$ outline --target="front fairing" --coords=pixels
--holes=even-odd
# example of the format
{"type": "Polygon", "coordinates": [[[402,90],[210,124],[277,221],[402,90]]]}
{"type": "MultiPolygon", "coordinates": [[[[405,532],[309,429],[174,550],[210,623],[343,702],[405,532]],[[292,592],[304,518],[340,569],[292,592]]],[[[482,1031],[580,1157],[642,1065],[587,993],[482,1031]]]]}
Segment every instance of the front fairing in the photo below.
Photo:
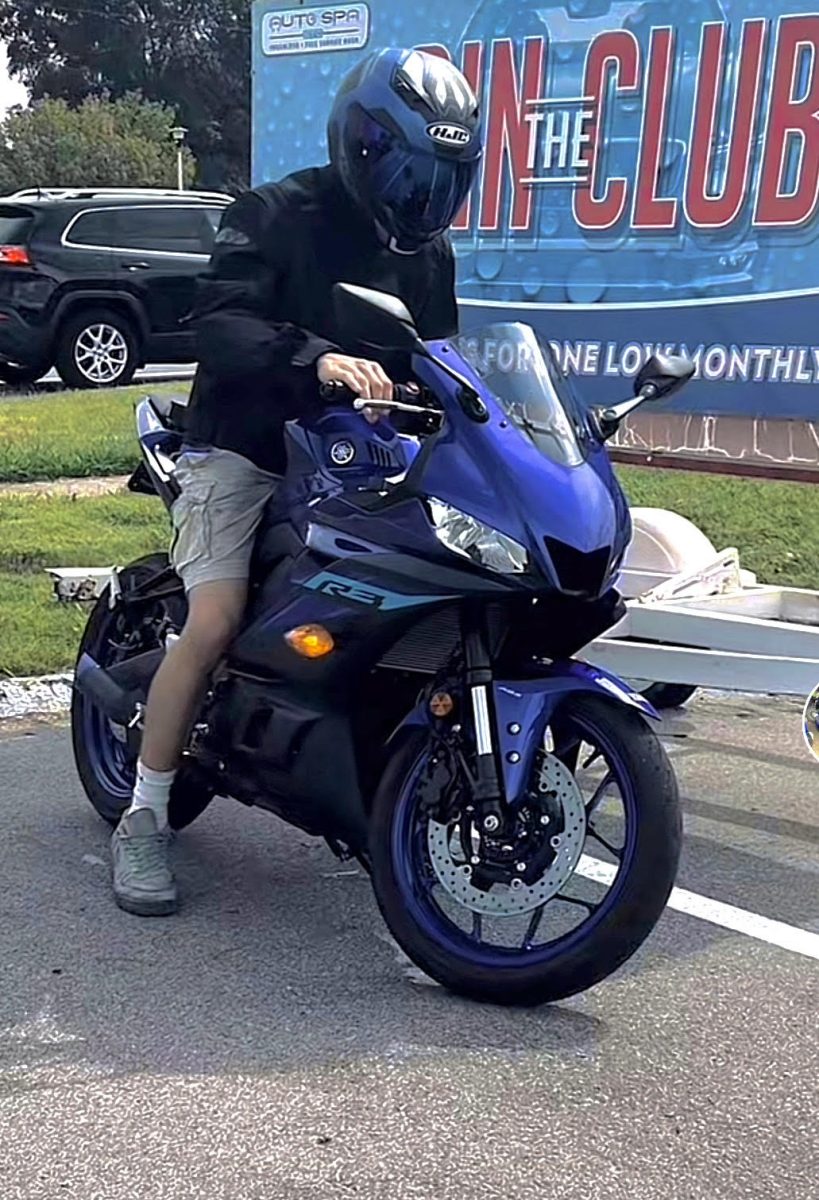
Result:
{"type": "Polygon", "coordinates": [[[628,507],[603,446],[591,436],[583,439],[581,452],[545,454],[516,424],[515,418],[489,388],[449,342],[433,342],[428,347],[431,357],[415,357],[414,375],[434,393],[445,414],[441,430],[419,442],[397,435],[385,421],[374,427],[349,409],[330,410],[317,422],[288,425],[288,469],[283,496],[289,517],[303,538],[322,536],[322,527],[342,531],[383,552],[400,552],[471,574],[470,589],[483,583],[490,590],[557,590],[592,600],[612,587],[631,534],[628,507]],[[525,547],[529,565],[523,573],[499,573],[456,555],[440,541],[433,526],[430,500],[440,501],[525,547]],[[441,369],[443,362],[458,371],[484,399],[489,419],[480,423],[467,413],[459,400],[460,385],[441,369]]]}
{"type": "Polygon", "coordinates": [[[540,453],[507,418],[503,410],[472,369],[448,342],[429,343],[430,355],[460,372],[476,389],[487,405],[489,420],[479,424],[464,411],[458,399],[459,384],[447,376],[431,360],[418,357],[413,364],[417,376],[439,396],[448,416],[444,427],[411,468],[406,482],[417,492],[436,497],[510,537],[527,548],[533,567],[552,584],[560,586],[545,539],[553,539],[582,554],[609,549],[609,564],[601,579],[600,591],[611,585],[616,567],[632,537],[627,502],[602,445],[590,443],[577,466],[556,462],[540,453]]]}

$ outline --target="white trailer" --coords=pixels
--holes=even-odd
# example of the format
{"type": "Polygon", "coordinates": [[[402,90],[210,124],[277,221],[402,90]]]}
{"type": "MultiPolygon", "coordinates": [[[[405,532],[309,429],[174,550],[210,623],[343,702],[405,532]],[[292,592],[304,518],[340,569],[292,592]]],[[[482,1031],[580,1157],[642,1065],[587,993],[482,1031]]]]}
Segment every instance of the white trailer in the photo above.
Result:
{"type": "Polygon", "coordinates": [[[582,651],[582,656],[626,678],[650,684],[674,685],[681,691],[700,687],[807,697],[819,682],[819,591],[760,584],[752,573],[742,570],[736,548],[718,551],[698,528],[680,515],[660,509],[635,508],[631,511],[635,530],[619,585],[627,601],[627,614],[622,622],[582,651]]]}
{"type": "MultiPolygon", "coordinates": [[[[692,522],[668,510],[637,508],[633,509],[634,535],[618,585],[627,600],[627,614],[621,623],[583,650],[580,656],[637,683],[659,707],[681,702],[699,687],[807,697],[819,682],[819,592],[759,584],[754,575],[741,569],[737,549],[718,550],[692,522]]],[[[102,569],[49,569],[60,601],[87,600],[97,597],[117,572],[112,568],[102,569]]]]}

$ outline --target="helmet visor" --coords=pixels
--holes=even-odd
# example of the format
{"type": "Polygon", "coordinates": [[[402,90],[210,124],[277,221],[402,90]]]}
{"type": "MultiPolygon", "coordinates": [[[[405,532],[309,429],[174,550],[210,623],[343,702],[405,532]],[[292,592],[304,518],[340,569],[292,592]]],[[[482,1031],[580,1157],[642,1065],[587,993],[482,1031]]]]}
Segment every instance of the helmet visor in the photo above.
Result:
{"type": "Polygon", "coordinates": [[[356,192],[365,205],[389,234],[407,245],[418,245],[430,240],[450,227],[468,196],[480,159],[479,149],[467,158],[447,157],[431,148],[415,149],[364,112],[359,112],[358,126],[352,134],[357,150],[353,156],[356,192]]]}
{"type": "Polygon", "coordinates": [[[467,162],[440,158],[431,153],[412,152],[402,148],[395,148],[377,166],[374,193],[375,205],[390,232],[407,243],[420,243],[430,240],[450,227],[464,204],[474,179],[478,161],[467,162]]]}

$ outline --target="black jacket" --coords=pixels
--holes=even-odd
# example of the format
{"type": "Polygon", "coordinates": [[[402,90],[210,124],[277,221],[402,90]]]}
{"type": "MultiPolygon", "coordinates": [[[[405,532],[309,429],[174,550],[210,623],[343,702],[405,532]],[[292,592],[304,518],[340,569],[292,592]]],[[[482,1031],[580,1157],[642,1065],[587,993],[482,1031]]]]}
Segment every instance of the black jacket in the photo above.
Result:
{"type": "Polygon", "coordinates": [[[373,228],[355,211],[330,167],[304,171],[246,193],[225,211],[208,273],[202,278],[194,311],[199,367],[194,384],[188,420],[188,440],[240,452],[263,468],[279,474],[284,470],[283,422],[319,410],[316,360],[326,351],[340,348],[330,289],[335,282],[349,282],[398,295],[410,309],[423,339],[451,337],[457,330],[454,257],[449,239],[443,236],[411,257],[392,253],[380,243],[373,228]]]}

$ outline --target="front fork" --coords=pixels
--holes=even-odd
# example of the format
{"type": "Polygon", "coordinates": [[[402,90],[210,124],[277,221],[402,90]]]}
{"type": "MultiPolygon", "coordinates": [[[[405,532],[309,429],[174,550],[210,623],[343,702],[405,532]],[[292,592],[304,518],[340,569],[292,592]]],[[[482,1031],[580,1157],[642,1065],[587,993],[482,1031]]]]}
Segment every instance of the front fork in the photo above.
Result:
{"type": "Polygon", "coordinates": [[[466,682],[471,704],[477,755],[475,776],[472,789],[474,799],[480,810],[483,828],[489,832],[497,831],[503,820],[503,790],[497,754],[492,696],[494,682],[484,614],[479,610],[465,613],[463,638],[466,682]]]}

